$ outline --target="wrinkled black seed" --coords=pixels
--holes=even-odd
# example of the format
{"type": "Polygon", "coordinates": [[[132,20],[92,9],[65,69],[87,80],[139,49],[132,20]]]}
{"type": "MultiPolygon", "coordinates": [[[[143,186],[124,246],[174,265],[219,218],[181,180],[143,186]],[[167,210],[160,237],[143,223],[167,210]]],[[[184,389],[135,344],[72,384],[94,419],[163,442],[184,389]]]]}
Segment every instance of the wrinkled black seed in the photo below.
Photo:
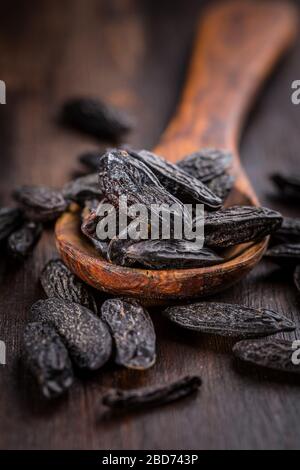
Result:
{"type": "Polygon", "coordinates": [[[266,254],[265,257],[278,264],[281,265],[293,267],[300,263],[300,244],[280,244],[282,245],[277,245],[269,249],[266,254]]]}
{"type": "Polygon", "coordinates": [[[290,320],[269,309],[255,309],[238,305],[204,302],[182,306],[169,307],[162,313],[170,320],[181,327],[203,333],[213,334],[230,337],[245,337],[243,338],[266,336],[278,333],[284,331],[294,331],[296,328],[295,324],[290,320]]]}
{"type": "Polygon", "coordinates": [[[131,130],[133,126],[133,122],[125,112],[118,109],[97,99],[85,98],[76,98],[68,101],[64,104],[61,115],[62,121],[66,125],[75,129],[93,136],[100,139],[105,138],[118,139],[131,130]]]}
{"type": "Polygon", "coordinates": [[[294,278],[295,284],[299,292],[300,292],[300,265],[298,265],[295,270],[294,274],[294,278]]]}
{"type": "Polygon", "coordinates": [[[183,240],[150,240],[140,241],[135,243],[129,240],[121,240],[117,237],[111,241],[108,250],[108,257],[110,261],[123,266],[129,266],[138,265],[154,269],[169,269],[188,268],[209,266],[221,263],[225,260],[209,249],[201,247],[194,242],[183,240]]]}
{"type": "Polygon", "coordinates": [[[149,167],[158,178],[160,182],[168,191],[179,199],[186,203],[194,203],[203,204],[210,208],[215,209],[220,208],[223,202],[206,186],[198,179],[190,175],[176,165],[171,163],[149,151],[145,150],[140,151],[129,151],[129,154],[149,167]]]}
{"type": "Polygon", "coordinates": [[[187,223],[191,222],[191,217],[182,203],[174,196],[169,193],[161,184],[153,172],[142,162],[132,157],[125,151],[114,150],[106,153],[100,160],[99,180],[101,189],[107,199],[114,207],[119,208],[119,203],[120,197],[127,197],[128,208],[135,204],[143,204],[150,213],[152,208],[152,214],[156,215],[159,223],[162,218],[162,213],[159,208],[155,211],[155,206],[167,205],[167,207],[173,206],[175,216],[179,217],[187,223]]]}
{"type": "Polygon", "coordinates": [[[66,210],[68,205],[65,199],[60,191],[46,187],[34,186],[23,186],[16,189],[13,194],[15,199],[20,203],[28,219],[35,221],[45,222],[54,220],[66,210]]]}
{"type": "Polygon", "coordinates": [[[177,401],[193,394],[198,391],[202,383],[201,377],[196,376],[187,376],[169,384],[130,390],[123,390],[117,389],[109,391],[102,399],[102,403],[113,411],[119,412],[124,411],[131,411],[164,405],[177,401]]]}
{"type": "Polygon", "coordinates": [[[136,369],[147,369],[155,363],[156,357],[156,337],[152,321],[147,311],[137,302],[133,300],[109,299],[102,306],[101,311],[101,315],[104,321],[108,324],[116,346],[116,357],[115,359],[117,363],[126,367],[136,369]]]}
{"type": "Polygon", "coordinates": [[[73,371],[71,361],[67,350],[59,336],[53,327],[44,323],[36,322],[27,325],[24,334],[24,358],[31,372],[36,379],[43,395],[47,398],[54,398],[66,392],[73,382],[73,371]]]}
{"type": "Polygon", "coordinates": [[[0,208],[0,242],[4,240],[16,229],[21,225],[22,221],[22,212],[20,209],[14,208],[8,208],[2,207],[4,208],[0,208]]]}
{"type": "MultiPolygon", "coordinates": [[[[105,223],[105,218],[107,215],[107,211],[104,211],[105,207],[103,206],[108,202],[104,199],[96,204],[92,200],[89,206],[87,203],[82,213],[82,219],[81,230],[84,235],[89,239],[95,248],[103,258],[107,259],[109,242],[109,239],[105,238],[103,240],[99,238],[97,232],[97,228],[103,219],[105,223]],[[104,215],[97,215],[102,213],[101,210],[102,207],[104,215]]],[[[116,218],[115,222],[116,226],[116,230],[118,230],[118,212],[116,211],[116,218]]]]}
{"type": "Polygon", "coordinates": [[[100,203],[101,205],[102,201],[98,199],[89,199],[85,201],[84,200],[84,204],[81,210],[81,221],[83,222],[89,217],[91,213],[96,212],[99,205],[100,203]]]}
{"type": "Polygon", "coordinates": [[[223,203],[225,202],[231,191],[234,185],[235,180],[234,176],[226,174],[225,174],[218,176],[208,183],[207,184],[208,188],[217,196],[221,199],[223,203]]]}
{"type": "Polygon", "coordinates": [[[205,224],[204,228],[205,234],[205,244],[210,247],[215,248],[224,248],[247,242],[259,240],[270,234],[280,226],[282,222],[282,216],[277,212],[266,208],[247,206],[234,206],[227,209],[222,209],[216,212],[208,213],[205,218],[205,224]]]}
{"type": "Polygon", "coordinates": [[[295,244],[300,243],[300,218],[284,218],[281,226],[272,236],[272,242],[279,244],[283,243],[284,244],[295,244]]]}
{"type": "Polygon", "coordinates": [[[66,199],[80,203],[84,202],[90,199],[98,199],[100,200],[103,196],[102,192],[100,189],[98,175],[97,173],[93,173],[88,175],[80,177],[67,183],[63,189],[63,194],[66,199]]]}
{"type": "Polygon", "coordinates": [[[120,238],[120,236],[116,236],[109,242],[107,252],[107,259],[112,263],[122,266],[128,266],[128,267],[136,265],[136,260],[130,260],[126,255],[126,250],[133,244],[138,242],[129,238],[125,239],[120,238]]]}
{"type": "Polygon", "coordinates": [[[40,278],[41,283],[45,292],[48,297],[56,297],[69,302],[74,302],[86,307],[97,313],[97,305],[95,299],[88,286],[87,286],[68,269],[62,261],[56,259],[47,263],[42,272],[40,278]]]}
{"type": "Polygon", "coordinates": [[[39,240],[41,236],[43,228],[42,223],[32,222],[25,222],[23,226],[19,229],[11,234],[8,239],[8,246],[11,253],[15,256],[22,259],[28,256],[32,251],[39,240]]]}
{"type": "Polygon", "coordinates": [[[282,340],[278,339],[268,339],[264,340],[248,340],[242,341],[236,344],[233,349],[234,355],[243,361],[251,364],[269,369],[292,373],[296,374],[300,374],[300,364],[296,364],[295,360],[299,363],[299,355],[297,352],[297,347],[293,347],[294,343],[293,341],[282,340]]]}
{"type": "Polygon", "coordinates": [[[92,172],[98,172],[100,158],[104,155],[107,150],[103,151],[99,150],[95,150],[93,151],[86,152],[78,156],[78,158],[79,162],[83,164],[85,166],[92,172]]]}
{"type": "Polygon", "coordinates": [[[271,175],[271,179],[274,184],[281,195],[285,197],[296,199],[300,197],[300,174],[284,174],[276,173],[271,175]]]}
{"type": "Polygon", "coordinates": [[[32,307],[31,312],[32,318],[36,321],[43,321],[52,325],[63,340],[70,354],[72,359],[77,366],[84,369],[94,370],[98,369],[106,363],[111,355],[112,345],[112,340],[108,328],[105,323],[88,309],[78,304],[69,302],[56,298],[37,301],[32,307]]]}
{"type": "Polygon", "coordinates": [[[199,179],[204,183],[208,183],[212,181],[216,178],[224,174],[230,167],[232,163],[232,154],[228,151],[216,149],[201,149],[199,151],[187,156],[177,163],[179,167],[192,176],[199,179]]]}

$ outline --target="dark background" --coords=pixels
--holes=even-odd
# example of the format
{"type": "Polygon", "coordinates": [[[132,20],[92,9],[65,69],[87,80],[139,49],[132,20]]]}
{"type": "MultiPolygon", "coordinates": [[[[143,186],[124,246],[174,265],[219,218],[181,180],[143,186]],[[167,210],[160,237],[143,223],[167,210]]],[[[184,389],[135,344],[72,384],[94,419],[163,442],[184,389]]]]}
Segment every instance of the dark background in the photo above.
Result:
{"type": "MultiPolygon", "coordinates": [[[[158,308],[153,315],[158,337],[158,360],[154,368],[142,373],[110,367],[78,382],[67,397],[53,404],[43,404],[20,362],[22,334],[30,305],[43,296],[38,279],[43,264],[56,253],[52,234],[50,230],[43,238],[36,251],[24,264],[17,264],[2,253],[0,264],[0,339],[7,341],[8,365],[0,368],[0,448],[52,449],[57,448],[127,449],[278,448],[298,448],[300,441],[300,412],[299,381],[242,366],[234,361],[230,353],[232,341],[179,331],[162,320],[158,308]],[[104,423],[99,420],[99,401],[104,388],[114,386],[125,388],[161,383],[188,373],[202,375],[205,384],[198,396],[164,408],[104,423]]],[[[127,0],[91,0],[39,1],[1,1],[0,60],[0,78],[7,83],[7,105],[0,107],[0,205],[9,203],[11,189],[21,183],[47,184],[60,187],[79,167],[75,158],[80,152],[97,146],[96,142],[60,128],[54,121],[60,104],[66,97],[83,93],[98,96],[129,110],[138,118],[138,126],[128,141],[134,145],[150,148],[156,144],[176,106],[183,80],[197,18],[205,3],[198,0],[181,1],[127,0]]],[[[300,131],[300,106],[292,106],[290,98],[292,81],[300,78],[300,40],[267,85],[252,115],[243,139],[241,152],[244,165],[262,202],[280,210],[286,215],[300,216],[299,206],[289,207],[271,198],[272,189],[267,174],[278,169],[297,170],[299,166],[300,131]]],[[[215,299],[260,307],[269,307],[284,313],[300,325],[299,300],[290,275],[263,261],[260,266],[240,284],[215,299]]]]}

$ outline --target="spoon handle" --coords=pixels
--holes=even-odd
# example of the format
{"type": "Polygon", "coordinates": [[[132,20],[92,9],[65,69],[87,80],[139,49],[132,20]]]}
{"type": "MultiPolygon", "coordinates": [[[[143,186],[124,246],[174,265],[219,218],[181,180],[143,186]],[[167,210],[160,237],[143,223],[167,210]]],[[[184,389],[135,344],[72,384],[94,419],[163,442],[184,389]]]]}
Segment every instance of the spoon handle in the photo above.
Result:
{"type": "Polygon", "coordinates": [[[203,147],[214,147],[232,150],[238,160],[237,149],[243,123],[259,89],[281,55],[291,44],[297,32],[297,9],[286,1],[268,1],[234,0],[215,5],[208,10],[201,19],[195,42],[195,47],[183,95],[176,114],[161,139],[155,151],[174,162],[180,158],[203,147]]]}

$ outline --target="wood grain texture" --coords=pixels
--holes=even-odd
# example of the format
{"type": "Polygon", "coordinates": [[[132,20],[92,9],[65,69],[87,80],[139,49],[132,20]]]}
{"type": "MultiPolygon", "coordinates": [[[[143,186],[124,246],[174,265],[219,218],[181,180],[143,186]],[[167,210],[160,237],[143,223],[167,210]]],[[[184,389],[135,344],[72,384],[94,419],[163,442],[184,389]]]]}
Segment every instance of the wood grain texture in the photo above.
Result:
{"type": "MultiPolygon", "coordinates": [[[[297,25],[295,10],[289,3],[278,2],[272,3],[233,0],[205,9],[198,27],[190,65],[179,108],[170,125],[160,140],[156,151],[172,162],[203,147],[222,148],[234,153],[232,172],[235,178],[235,184],[230,196],[230,205],[258,205],[258,199],[240,163],[238,152],[239,135],[242,123],[255,95],[281,55],[290,46],[296,35],[297,25]],[[239,22],[239,28],[232,28],[233,22],[239,22]]],[[[259,263],[267,247],[268,237],[262,242],[242,247],[237,247],[226,262],[209,268],[158,271],[126,268],[114,265],[100,258],[96,251],[86,243],[79,229],[80,217],[75,214],[65,214],[60,219],[55,228],[58,251],[68,267],[83,280],[95,288],[116,295],[131,295],[151,305],[161,301],[200,298],[205,295],[221,292],[239,281],[259,263]]]]}
{"type": "Polygon", "coordinates": [[[296,12],[294,6],[288,2],[274,1],[258,2],[250,0],[237,1],[232,0],[209,5],[200,19],[194,42],[194,48],[186,85],[178,109],[161,139],[156,150],[166,156],[170,161],[175,161],[204,147],[212,147],[223,148],[233,152],[237,152],[244,121],[258,91],[278,59],[295,38],[298,24],[296,12]]]}
{"type": "MultiPolygon", "coordinates": [[[[50,230],[43,238],[35,254],[22,265],[15,264],[3,254],[0,265],[0,339],[7,341],[8,365],[0,368],[0,448],[147,449],[228,449],[299,448],[300,428],[299,382],[237,364],[232,358],[230,341],[179,330],[160,317],[158,309],[152,310],[158,338],[158,360],[155,368],[143,373],[129,371],[113,366],[77,382],[67,399],[49,405],[41,401],[19,361],[22,350],[21,340],[30,305],[43,296],[37,279],[45,262],[56,253],[53,236],[50,230]],[[97,419],[99,399],[104,388],[114,386],[125,388],[154,384],[174,379],[188,373],[202,375],[204,384],[198,396],[165,408],[104,423],[97,419]]],[[[0,78],[7,82],[8,104],[0,107],[0,200],[2,204],[9,202],[9,192],[17,183],[37,183],[61,186],[76,168],[75,155],[98,144],[56,126],[55,115],[62,100],[77,93],[95,94],[130,109],[138,118],[138,127],[129,140],[134,145],[152,148],[173,113],[181,87],[197,16],[203,5],[199,0],[154,2],[150,0],[103,1],[73,1],[53,2],[49,0],[25,2],[12,0],[2,2],[1,10],[4,20],[0,33],[0,78]]],[[[300,47],[298,45],[269,84],[253,116],[242,143],[242,161],[262,203],[283,211],[284,215],[300,216],[299,206],[289,207],[271,198],[272,188],[267,179],[269,173],[275,170],[299,168],[299,130],[300,108],[291,104],[291,82],[300,76],[300,47]]],[[[300,326],[298,295],[292,283],[292,275],[281,271],[272,265],[262,262],[257,269],[238,285],[224,294],[215,296],[214,300],[241,303],[245,305],[270,307],[284,313],[300,326]]]]}

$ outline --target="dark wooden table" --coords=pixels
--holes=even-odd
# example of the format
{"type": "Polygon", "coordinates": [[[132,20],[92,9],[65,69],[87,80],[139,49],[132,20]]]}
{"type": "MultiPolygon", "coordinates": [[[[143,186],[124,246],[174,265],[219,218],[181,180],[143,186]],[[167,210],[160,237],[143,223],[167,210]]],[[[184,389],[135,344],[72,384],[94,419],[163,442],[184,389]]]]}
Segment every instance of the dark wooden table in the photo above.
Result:
{"type": "MultiPolygon", "coordinates": [[[[44,235],[35,253],[23,264],[17,264],[2,253],[0,267],[0,338],[7,343],[7,366],[0,366],[0,446],[4,449],[204,449],[230,449],[297,448],[300,444],[300,382],[238,365],[231,356],[232,342],[214,337],[197,335],[179,331],[161,319],[159,309],[153,312],[158,338],[158,358],[156,366],[147,372],[142,373],[111,367],[78,381],[68,397],[52,404],[43,403],[19,360],[22,350],[22,335],[31,303],[44,296],[37,280],[44,263],[56,253],[51,230],[44,235]],[[164,408],[104,423],[99,420],[99,402],[103,388],[113,386],[125,388],[160,383],[194,372],[203,376],[204,385],[198,396],[164,408]]],[[[66,97],[78,94],[96,95],[130,110],[138,119],[137,129],[130,137],[131,144],[150,148],[154,146],[173,112],[181,89],[197,17],[204,3],[199,1],[107,0],[100,1],[64,0],[60,2],[34,0],[29,2],[1,1],[0,60],[0,79],[5,80],[8,92],[7,105],[0,107],[0,204],[8,204],[12,187],[25,182],[61,186],[79,167],[75,158],[81,151],[97,147],[97,142],[59,128],[55,120],[60,104],[66,97]]],[[[271,198],[272,189],[267,175],[274,170],[283,169],[294,171],[299,168],[300,125],[300,107],[291,104],[291,82],[300,78],[300,43],[283,62],[266,88],[253,114],[242,143],[242,157],[249,175],[263,203],[281,210],[286,215],[300,216],[299,206],[289,207],[271,198]]],[[[300,325],[299,300],[290,275],[263,261],[260,266],[243,282],[217,298],[246,305],[270,307],[284,313],[300,325]]]]}

